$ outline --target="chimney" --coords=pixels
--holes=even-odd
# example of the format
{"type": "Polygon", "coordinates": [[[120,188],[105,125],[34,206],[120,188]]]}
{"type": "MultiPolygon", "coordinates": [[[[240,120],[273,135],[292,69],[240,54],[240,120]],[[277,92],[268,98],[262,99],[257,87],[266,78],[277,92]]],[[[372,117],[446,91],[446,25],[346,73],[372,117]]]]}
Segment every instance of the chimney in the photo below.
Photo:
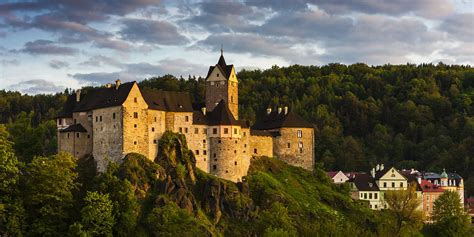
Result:
{"type": "Polygon", "coordinates": [[[376,166],[376,171],[379,171],[380,169],[380,165],[378,163],[376,166]]]}
{"type": "Polygon", "coordinates": [[[284,108],[284,113],[285,115],[288,114],[288,108],[286,105],[284,108]]]}
{"type": "Polygon", "coordinates": [[[267,115],[269,115],[272,111],[272,109],[271,108],[267,108],[267,115]]]}
{"type": "Polygon", "coordinates": [[[201,109],[203,114],[206,115],[206,107],[202,107],[201,109]]]}
{"type": "Polygon", "coordinates": [[[117,91],[118,89],[121,84],[120,78],[119,80],[118,78],[115,82],[116,88],[117,91]]]}
{"type": "Polygon", "coordinates": [[[282,111],[282,108],[280,107],[278,107],[278,113],[279,115],[282,111]]]}
{"type": "Polygon", "coordinates": [[[79,90],[76,90],[76,102],[80,102],[80,101],[81,97],[80,99],[81,95],[81,89],[77,89],[79,90]]]}
{"type": "Polygon", "coordinates": [[[372,168],[371,173],[372,177],[375,178],[375,168],[372,168]]]}
{"type": "Polygon", "coordinates": [[[384,164],[382,164],[381,163],[380,168],[381,171],[384,170],[384,164]]]}

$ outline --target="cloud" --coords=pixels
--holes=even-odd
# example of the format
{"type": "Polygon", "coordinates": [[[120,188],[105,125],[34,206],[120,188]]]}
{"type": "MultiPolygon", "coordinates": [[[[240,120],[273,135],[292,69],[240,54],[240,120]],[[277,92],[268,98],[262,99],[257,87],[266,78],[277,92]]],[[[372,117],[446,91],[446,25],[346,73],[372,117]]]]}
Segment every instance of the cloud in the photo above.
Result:
{"type": "Polygon", "coordinates": [[[29,80],[20,82],[9,87],[11,90],[15,90],[20,91],[23,93],[30,94],[44,94],[53,93],[64,90],[65,88],[66,87],[56,85],[53,82],[41,79],[32,79],[34,80],[29,80]]]}
{"type": "Polygon", "coordinates": [[[69,67],[69,63],[66,63],[68,62],[53,59],[49,62],[49,66],[55,69],[60,69],[69,67]]]}
{"type": "Polygon", "coordinates": [[[146,78],[168,74],[172,74],[178,76],[194,75],[195,72],[202,71],[204,75],[203,69],[206,66],[191,63],[184,59],[165,59],[158,62],[158,64],[151,64],[146,62],[122,64],[120,66],[121,70],[113,72],[105,72],[83,73],[70,74],[69,76],[81,82],[85,82],[94,85],[102,85],[120,79],[124,81],[142,80],[146,78]]]}
{"type": "Polygon", "coordinates": [[[115,59],[107,56],[101,55],[94,55],[87,60],[80,63],[79,64],[79,65],[88,66],[99,67],[109,65],[115,66],[119,66],[121,65],[118,60],[115,59]]]}
{"type": "Polygon", "coordinates": [[[474,38],[474,12],[468,13],[456,14],[449,17],[440,25],[439,29],[448,32],[452,38],[467,42],[471,42],[474,38]]]}
{"type": "Polygon", "coordinates": [[[155,44],[168,45],[180,45],[185,44],[189,41],[187,38],[179,33],[177,27],[169,22],[156,20],[136,19],[123,19],[122,22],[124,26],[120,32],[123,39],[128,40],[134,42],[139,42],[155,44]]]}
{"type": "Polygon", "coordinates": [[[47,40],[34,40],[36,41],[32,41],[25,43],[24,48],[19,51],[22,52],[32,54],[37,54],[58,55],[73,55],[79,52],[75,49],[70,47],[65,47],[56,45],[53,41],[47,40]]]}
{"type": "Polygon", "coordinates": [[[10,60],[6,59],[2,59],[1,61],[0,59],[0,64],[4,66],[16,66],[20,65],[20,62],[16,59],[12,59],[10,60]]]}

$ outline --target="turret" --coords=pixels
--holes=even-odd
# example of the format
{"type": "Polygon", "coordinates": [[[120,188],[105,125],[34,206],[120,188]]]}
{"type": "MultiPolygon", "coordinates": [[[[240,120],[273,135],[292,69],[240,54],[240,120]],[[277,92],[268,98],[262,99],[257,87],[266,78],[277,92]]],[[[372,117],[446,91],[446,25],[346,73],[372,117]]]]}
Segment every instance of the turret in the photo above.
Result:
{"type": "Polygon", "coordinates": [[[443,171],[440,176],[441,186],[448,186],[448,176],[444,168],[443,171]]]}

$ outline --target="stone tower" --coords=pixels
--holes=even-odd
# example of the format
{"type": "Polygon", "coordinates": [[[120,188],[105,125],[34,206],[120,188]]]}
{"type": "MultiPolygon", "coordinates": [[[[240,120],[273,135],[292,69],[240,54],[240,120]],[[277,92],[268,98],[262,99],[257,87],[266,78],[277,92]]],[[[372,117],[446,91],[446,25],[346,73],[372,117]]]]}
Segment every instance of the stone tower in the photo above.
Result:
{"type": "Polygon", "coordinates": [[[222,48],[221,50],[221,55],[218,62],[215,66],[210,66],[206,79],[206,110],[212,111],[217,105],[221,100],[224,100],[235,119],[238,120],[238,82],[233,65],[227,65],[224,58],[222,48]]]}

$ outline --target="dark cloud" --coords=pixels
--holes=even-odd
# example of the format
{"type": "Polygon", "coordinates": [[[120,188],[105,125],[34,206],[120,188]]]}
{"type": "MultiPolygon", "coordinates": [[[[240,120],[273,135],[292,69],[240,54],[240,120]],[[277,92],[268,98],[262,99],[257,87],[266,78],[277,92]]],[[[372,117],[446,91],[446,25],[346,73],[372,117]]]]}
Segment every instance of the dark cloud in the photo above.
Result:
{"type": "Polygon", "coordinates": [[[38,54],[59,55],[73,55],[77,53],[77,50],[73,48],[69,47],[67,47],[59,46],[52,41],[48,40],[34,40],[36,41],[32,41],[25,43],[24,48],[19,51],[22,52],[32,54],[38,54]]]}
{"type": "Polygon", "coordinates": [[[474,38],[474,12],[469,12],[471,13],[456,14],[449,17],[441,24],[439,28],[440,30],[448,32],[453,38],[458,39],[462,41],[468,42],[472,42],[474,38]]]}
{"type": "Polygon", "coordinates": [[[45,80],[41,79],[35,79],[33,80],[23,81],[16,84],[10,86],[9,89],[14,90],[21,91],[22,93],[31,94],[44,94],[53,93],[57,92],[62,91],[66,88],[65,87],[56,85],[56,84],[50,81],[45,80]]]}
{"type": "Polygon", "coordinates": [[[300,10],[309,8],[312,5],[331,14],[350,14],[354,12],[373,14],[383,14],[396,16],[405,15],[412,13],[425,17],[432,18],[437,18],[446,16],[452,13],[454,10],[453,4],[448,0],[393,0],[389,1],[373,0],[353,0],[349,1],[345,0],[296,0],[292,1],[282,0],[249,0],[246,4],[265,8],[270,8],[278,12],[282,12],[300,10]]]}
{"type": "Polygon", "coordinates": [[[193,64],[184,59],[166,59],[158,62],[158,64],[152,64],[145,62],[125,64],[120,65],[121,70],[113,72],[78,73],[69,75],[71,77],[81,82],[85,82],[94,85],[102,85],[120,79],[124,81],[142,80],[146,78],[168,74],[172,74],[178,76],[194,75],[195,73],[201,71],[203,75],[205,72],[206,66],[193,64]]]}
{"type": "Polygon", "coordinates": [[[0,31],[0,38],[2,38],[6,37],[7,33],[2,31],[0,31]]]}
{"type": "Polygon", "coordinates": [[[179,33],[177,27],[169,22],[163,21],[154,20],[138,19],[126,19],[122,20],[124,27],[120,32],[120,33],[124,39],[134,42],[141,42],[154,44],[167,45],[180,45],[184,44],[188,42],[187,38],[179,33]]]}
{"type": "Polygon", "coordinates": [[[53,59],[49,62],[49,66],[55,69],[60,69],[69,67],[69,63],[66,63],[68,62],[53,59]]]}

